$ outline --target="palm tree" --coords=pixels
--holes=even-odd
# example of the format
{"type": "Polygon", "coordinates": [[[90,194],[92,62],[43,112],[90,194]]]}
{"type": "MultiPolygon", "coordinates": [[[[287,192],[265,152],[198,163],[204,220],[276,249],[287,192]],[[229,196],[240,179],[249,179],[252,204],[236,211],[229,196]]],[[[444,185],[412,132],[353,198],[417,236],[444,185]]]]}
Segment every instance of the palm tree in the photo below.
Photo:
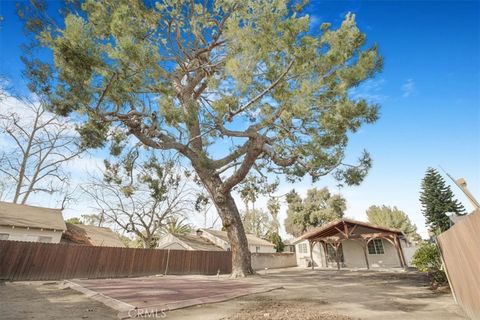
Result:
{"type": "Polygon", "coordinates": [[[190,233],[193,229],[191,225],[187,223],[185,218],[174,217],[170,217],[165,225],[162,230],[163,233],[167,233],[179,235],[184,235],[190,233]]]}

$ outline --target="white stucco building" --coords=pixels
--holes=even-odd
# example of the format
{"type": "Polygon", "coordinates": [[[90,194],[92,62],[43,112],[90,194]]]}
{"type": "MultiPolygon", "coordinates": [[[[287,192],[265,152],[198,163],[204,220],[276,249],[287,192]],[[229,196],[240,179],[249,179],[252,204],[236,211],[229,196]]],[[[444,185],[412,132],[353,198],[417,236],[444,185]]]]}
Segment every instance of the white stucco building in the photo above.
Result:
{"type": "MultiPolygon", "coordinates": [[[[230,245],[228,237],[226,231],[215,230],[211,229],[197,229],[197,235],[201,236],[207,239],[212,242],[216,245],[223,248],[225,250],[230,250],[230,245]]],[[[247,233],[246,235],[249,249],[251,253],[272,253],[276,252],[274,244],[268,241],[247,233]]]]}
{"type": "Polygon", "coordinates": [[[59,243],[62,237],[62,233],[67,229],[60,209],[55,209],[23,205],[4,202],[0,202],[0,240],[26,241],[35,242],[59,243]]]}
{"type": "MultiPolygon", "coordinates": [[[[181,236],[168,234],[160,239],[158,247],[160,249],[194,250],[199,250],[212,251],[221,250],[226,251],[230,250],[230,245],[226,231],[207,229],[198,229],[195,234],[181,236]]],[[[265,240],[250,234],[246,234],[250,253],[272,253],[276,252],[273,244],[265,240]]]]}
{"type": "Polygon", "coordinates": [[[313,267],[332,268],[382,268],[405,267],[410,265],[411,255],[415,248],[413,244],[408,241],[401,231],[349,219],[339,219],[308,232],[294,241],[297,263],[301,267],[311,267],[313,262],[313,267]]]}
{"type": "Polygon", "coordinates": [[[216,245],[212,242],[206,239],[195,234],[187,235],[176,235],[168,233],[159,240],[158,245],[158,249],[182,250],[203,251],[224,251],[223,248],[216,245]]]}

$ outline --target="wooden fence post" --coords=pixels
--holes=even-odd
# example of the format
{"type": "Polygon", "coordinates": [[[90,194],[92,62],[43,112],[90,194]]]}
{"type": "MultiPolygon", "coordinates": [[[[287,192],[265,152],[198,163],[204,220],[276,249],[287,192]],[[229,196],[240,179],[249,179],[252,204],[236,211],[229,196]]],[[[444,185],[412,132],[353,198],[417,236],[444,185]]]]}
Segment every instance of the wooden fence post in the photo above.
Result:
{"type": "Polygon", "coordinates": [[[171,249],[168,249],[167,254],[167,259],[166,264],[165,271],[164,275],[167,275],[169,262],[170,250],[171,249]]]}

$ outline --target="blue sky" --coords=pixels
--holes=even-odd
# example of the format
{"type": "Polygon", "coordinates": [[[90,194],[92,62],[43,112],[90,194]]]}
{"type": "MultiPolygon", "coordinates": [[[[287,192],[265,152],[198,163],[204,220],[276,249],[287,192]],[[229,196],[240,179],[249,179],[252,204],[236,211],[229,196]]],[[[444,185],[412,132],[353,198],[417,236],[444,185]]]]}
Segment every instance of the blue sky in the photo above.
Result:
{"type": "MultiPolygon", "coordinates": [[[[362,220],[366,219],[364,212],[369,205],[378,204],[395,205],[406,212],[417,225],[422,233],[426,234],[418,200],[421,180],[427,167],[442,167],[455,177],[464,177],[474,195],[480,198],[480,16],[480,2],[476,1],[312,1],[308,8],[312,21],[312,27],[317,27],[324,21],[332,22],[334,26],[339,24],[347,11],[355,12],[360,27],[367,35],[369,43],[378,43],[385,64],[383,72],[351,93],[381,103],[381,118],[376,124],[364,127],[361,131],[352,137],[348,152],[349,157],[357,157],[364,147],[370,152],[374,161],[373,168],[364,183],[360,187],[337,189],[331,178],[326,178],[313,185],[307,180],[295,185],[282,184],[281,191],[295,188],[302,192],[313,186],[319,187],[328,186],[334,191],[339,191],[347,198],[348,204],[347,216],[362,220]]],[[[14,1],[1,1],[1,15],[5,18],[0,30],[0,73],[11,77],[14,87],[21,89],[24,85],[19,77],[22,67],[19,57],[21,53],[19,47],[25,38],[21,24],[14,12],[15,5],[14,1]]],[[[460,201],[470,210],[470,205],[465,197],[452,185],[460,201]]]]}

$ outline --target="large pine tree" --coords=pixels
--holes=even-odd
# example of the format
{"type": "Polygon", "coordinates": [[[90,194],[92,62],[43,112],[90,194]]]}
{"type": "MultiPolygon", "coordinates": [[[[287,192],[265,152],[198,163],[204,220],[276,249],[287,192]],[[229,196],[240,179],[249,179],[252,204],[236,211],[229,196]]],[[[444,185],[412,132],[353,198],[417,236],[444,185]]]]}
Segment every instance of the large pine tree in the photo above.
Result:
{"type": "Polygon", "coordinates": [[[442,232],[450,228],[450,222],[449,217],[445,214],[448,212],[453,212],[458,215],[463,215],[465,212],[464,206],[454,198],[453,193],[448,185],[446,185],[445,181],[438,171],[432,168],[428,168],[421,185],[422,189],[420,199],[422,206],[422,212],[426,219],[427,225],[434,231],[438,231],[442,232]]]}

